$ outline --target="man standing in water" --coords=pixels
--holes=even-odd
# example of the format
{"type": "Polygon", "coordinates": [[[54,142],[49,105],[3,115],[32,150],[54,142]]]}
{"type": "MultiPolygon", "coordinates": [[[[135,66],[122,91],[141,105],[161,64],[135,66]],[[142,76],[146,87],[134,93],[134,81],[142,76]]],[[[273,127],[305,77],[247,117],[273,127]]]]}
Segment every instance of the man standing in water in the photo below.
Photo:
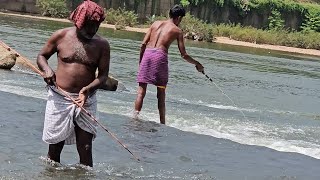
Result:
{"type": "Polygon", "coordinates": [[[138,70],[137,81],[139,84],[137,97],[135,103],[135,117],[138,115],[142,108],[143,102],[146,92],[147,84],[152,84],[157,86],[158,107],[160,118],[160,122],[165,125],[165,90],[167,85],[168,79],[168,55],[167,55],[169,47],[174,40],[177,40],[179,50],[183,58],[190,63],[195,65],[197,70],[200,72],[204,72],[204,67],[197,61],[195,60],[186,53],[184,42],[183,32],[178,26],[185,15],[185,10],[181,5],[176,5],[171,8],[169,13],[170,19],[163,21],[157,21],[152,24],[145,36],[142,43],[140,51],[139,72],[138,70]]]}
{"type": "Polygon", "coordinates": [[[110,49],[108,41],[96,34],[101,22],[105,19],[104,9],[92,1],[86,0],[76,8],[72,13],[70,18],[74,23],[74,27],[67,28],[56,31],[49,39],[39,54],[37,60],[38,67],[43,71],[44,80],[48,85],[48,99],[46,107],[43,135],[42,140],[49,144],[48,158],[56,162],[60,162],[60,155],[63,148],[64,144],[76,144],[80,159],[80,164],[93,167],[92,156],[92,142],[96,135],[96,124],[69,99],[63,96],[59,90],[55,85],[61,88],[77,101],[78,103],[93,115],[95,115],[97,106],[96,91],[101,84],[106,81],[109,72],[110,54],[110,49]],[[55,73],[48,64],[48,59],[55,53],[57,53],[58,65],[55,73]],[[96,77],[95,73],[98,68],[98,76],[96,77]]]}

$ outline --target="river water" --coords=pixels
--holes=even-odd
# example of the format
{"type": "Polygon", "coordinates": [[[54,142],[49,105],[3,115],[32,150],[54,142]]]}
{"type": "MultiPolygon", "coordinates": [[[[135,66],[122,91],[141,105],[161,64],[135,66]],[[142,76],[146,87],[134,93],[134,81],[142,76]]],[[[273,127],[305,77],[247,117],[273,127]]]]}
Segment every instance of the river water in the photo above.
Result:
{"type": "MultiPolygon", "coordinates": [[[[142,159],[142,163],[135,162],[130,155],[100,130],[93,149],[94,157],[94,169],[84,169],[75,165],[78,159],[74,146],[67,146],[62,154],[62,167],[52,167],[43,160],[48,146],[41,141],[46,94],[45,84],[40,77],[24,68],[15,66],[12,71],[0,70],[0,144],[0,179],[174,179],[319,179],[320,161],[320,115],[319,111],[320,99],[320,63],[319,58],[288,53],[209,43],[187,42],[187,52],[204,65],[206,74],[212,78],[214,82],[210,82],[206,77],[196,71],[193,65],[186,63],[180,56],[175,43],[169,50],[169,66],[170,72],[166,100],[167,126],[160,125],[157,107],[156,88],[149,85],[141,114],[141,121],[134,121],[130,119],[136,94],[137,83],[135,81],[138,65],[139,49],[143,34],[105,29],[100,29],[99,33],[108,39],[111,47],[111,62],[110,73],[119,80],[124,87],[115,92],[105,91],[98,91],[98,118],[132,149],[142,159]]],[[[9,17],[0,15],[0,39],[35,63],[35,57],[53,31],[71,24],[9,17]]],[[[51,66],[56,67],[56,58],[52,57],[49,61],[51,66]]]]}

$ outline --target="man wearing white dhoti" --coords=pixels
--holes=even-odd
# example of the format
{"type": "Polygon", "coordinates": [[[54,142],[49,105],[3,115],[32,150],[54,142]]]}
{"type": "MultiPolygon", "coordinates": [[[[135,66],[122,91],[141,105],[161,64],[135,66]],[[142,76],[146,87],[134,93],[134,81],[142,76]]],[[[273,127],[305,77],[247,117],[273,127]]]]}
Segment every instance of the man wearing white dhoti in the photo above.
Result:
{"type": "Polygon", "coordinates": [[[80,157],[80,163],[89,166],[93,166],[92,157],[92,142],[96,134],[95,123],[67,98],[60,94],[58,90],[52,86],[57,85],[72,96],[78,104],[94,115],[96,111],[96,101],[95,92],[106,80],[108,76],[110,60],[110,47],[108,41],[96,34],[101,22],[103,21],[105,17],[103,8],[99,6],[93,1],[86,0],[71,14],[70,18],[74,23],[74,27],[67,28],[56,31],[49,39],[38,55],[37,62],[46,83],[52,87],[47,88],[49,93],[46,111],[43,136],[43,140],[49,144],[48,158],[60,163],[60,155],[63,148],[64,144],[69,144],[76,143],[78,152],[80,157]],[[58,65],[54,72],[48,64],[48,59],[55,53],[57,53],[58,65]],[[98,76],[94,73],[98,70],[98,76]]]}
{"type": "MultiPolygon", "coordinates": [[[[80,127],[83,130],[92,134],[94,139],[96,137],[97,131],[96,126],[97,126],[96,122],[91,119],[86,113],[82,112],[80,108],[75,105],[70,99],[66,97],[53,86],[48,86],[48,101],[47,99],[45,118],[43,133],[43,141],[49,144],[56,144],[62,141],[67,145],[76,144],[76,128],[80,127]]],[[[95,117],[97,105],[96,95],[95,93],[88,97],[83,107],[91,114],[95,117]]],[[[78,93],[68,93],[73,98],[78,98],[78,93]]]]}

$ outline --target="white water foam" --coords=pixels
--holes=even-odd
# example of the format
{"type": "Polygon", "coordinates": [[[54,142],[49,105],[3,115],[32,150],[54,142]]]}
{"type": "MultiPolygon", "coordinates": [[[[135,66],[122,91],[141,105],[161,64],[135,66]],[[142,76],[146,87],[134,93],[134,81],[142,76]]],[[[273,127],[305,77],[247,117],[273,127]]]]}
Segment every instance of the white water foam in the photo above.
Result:
{"type": "MultiPolygon", "coordinates": [[[[320,159],[320,145],[300,140],[288,140],[281,138],[281,134],[300,134],[305,137],[304,130],[288,126],[286,127],[280,127],[270,124],[257,124],[260,122],[243,122],[232,119],[213,119],[209,117],[203,117],[203,115],[194,115],[189,119],[183,118],[178,115],[169,115],[167,117],[167,125],[174,127],[181,130],[212,136],[218,138],[222,138],[243,144],[262,146],[285,152],[294,152],[304,154],[315,158],[320,159]],[[201,119],[201,121],[193,121],[196,119],[201,119]]],[[[2,91],[30,97],[45,99],[47,94],[45,91],[41,92],[33,90],[32,89],[23,87],[6,85],[0,84],[0,91],[2,91]]],[[[131,102],[127,102],[119,101],[117,107],[115,108],[111,105],[104,105],[98,110],[104,112],[124,115],[132,118],[133,107],[131,102]]],[[[159,122],[159,118],[157,109],[151,110],[144,109],[140,115],[141,118],[150,121],[159,122]]],[[[216,105],[212,104],[207,104],[205,105],[223,109],[237,110],[233,107],[216,105]]],[[[252,112],[258,111],[259,110],[242,108],[244,110],[252,112]]],[[[198,100],[197,100],[196,104],[206,104],[198,100]]],[[[186,102],[192,103],[191,101],[183,100],[186,102]]]]}
{"type": "Polygon", "coordinates": [[[189,120],[176,118],[173,123],[170,124],[170,126],[186,131],[212,136],[218,138],[228,139],[241,144],[261,146],[267,147],[278,151],[287,152],[294,152],[320,159],[320,145],[318,144],[308,142],[301,140],[287,140],[282,138],[283,134],[289,135],[292,134],[298,134],[305,135],[304,130],[295,128],[289,126],[280,128],[270,124],[260,124],[253,122],[247,122],[235,121],[231,120],[231,123],[226,123],[226,119],[211,119],[207,117],[202,117],[201,124],[200,122],[192,123],[192,119],[189,120]]]}
{"type": "Polygon", "coordinates": [[[23,96],[36,98],[45,99],[47,98],[47,94],[45,90],[45,89],[42,91],[37,91],[29,88],[17,86],[14,86],[2,84],[0,86],[0,91],[11,93],[23,96]]]}
{"type": "MultiPolygon", "coordinates": [[[[182,117],[181,114],[185,114],[187,112],[176,112],[173,114],[167,114],[167,125],[185,131],[194,132],[194,133],[212,136],[218,138],[228,139],[241,144],[261,146],[267,147],[278,151],[289,152],[294,152],[310,156],[315,158],[320,159],[320,145],[306,141],[297,139],[295,140],[289,140],[283,138],[285,137],[289,137],[293,134],[300,137],[304,137],[307,134],[304,129],[299,128],[288,125],[272,124],[259,121],[248,121],[233,119],[221,119],[207,116],[203,114],[194,114],[186,115],[182,117]]],[[[133,104],[128,102],[123,104],[119,103],[117,107],[115,108],[110,105],[104,105],[100,110],[107,113],[121,114],[131,118],[133,114],[133,104]]],[[[159,119],[158,110],[147,107],[144,107],[138,116],[142,119],[159,123],[159,119]]],[[[237,110],[236,108],[211,104],[207,104],[206,105],[224,109],[233,110],[237,110]]],[[[261,112],[260,110],[247,108],[242,108],[242,110],[246,110],[250,112],[261,112]]],[[[199,101],[193,102],[185,99],[183,103],[187,103],[206,104],[199,101]]],[[[274,111],[275,113],[280,111],[274,111]]]]}

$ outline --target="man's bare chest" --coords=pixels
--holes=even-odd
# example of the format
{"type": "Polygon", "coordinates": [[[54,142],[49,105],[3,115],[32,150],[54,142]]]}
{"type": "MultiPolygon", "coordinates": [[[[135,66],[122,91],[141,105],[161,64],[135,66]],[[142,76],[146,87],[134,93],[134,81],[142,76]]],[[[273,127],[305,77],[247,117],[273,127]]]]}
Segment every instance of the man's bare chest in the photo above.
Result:
{"type": "Polygon", "coordinates": [[[79,42],[80,41],[73,40],[69,41],[66,41],[59,44],[58,49],[58,56],[60,60],[66,63],[77,63],[86,65],[92,67],[97,67],[100,57],[100,51],[98,47],[93,43],[88,44],[79,42]]]}

